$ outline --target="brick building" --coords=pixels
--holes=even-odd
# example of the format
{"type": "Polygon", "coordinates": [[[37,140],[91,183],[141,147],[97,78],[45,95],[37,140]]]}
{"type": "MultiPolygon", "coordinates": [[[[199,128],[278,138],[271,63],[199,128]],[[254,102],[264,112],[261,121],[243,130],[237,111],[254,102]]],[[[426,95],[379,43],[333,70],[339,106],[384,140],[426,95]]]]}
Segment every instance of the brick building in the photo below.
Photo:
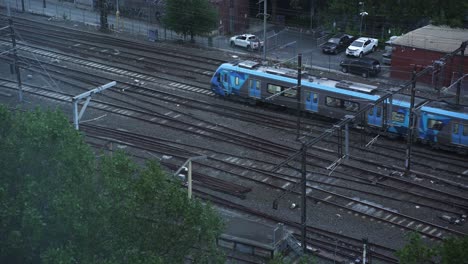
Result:
{"type": "Polygon", "coordinates": [[[216,6],[219,13],[219,24],[218,30],[220,34],[230,35],[236,33],[245,33],[249,26],[249,0],[210,0],[216,6]]]}
{"type": "MultiPolygon", "coordinates": [[[[391,65],[391,77],[406,80],[410,80],[412,71],[415,65],[418,71],[438,60],[444,55],[453,51],[460,47],[463,42],[468,40],[468,29],[457,29],[441,26],[428,25],[410,32],[400,37],[393,42],[393,49],[391,65]]],[[[464,53],[463,60],[460,53],[450,59],[441,63],[442,67],[439,74],[436,72],[417,80],[437,87],[446,86],[450,84],[454,71],[457,75],[460,70],[460,65],[463,64],[463,70],[464,74],[468,73],[468,48],[464,53]]]]}

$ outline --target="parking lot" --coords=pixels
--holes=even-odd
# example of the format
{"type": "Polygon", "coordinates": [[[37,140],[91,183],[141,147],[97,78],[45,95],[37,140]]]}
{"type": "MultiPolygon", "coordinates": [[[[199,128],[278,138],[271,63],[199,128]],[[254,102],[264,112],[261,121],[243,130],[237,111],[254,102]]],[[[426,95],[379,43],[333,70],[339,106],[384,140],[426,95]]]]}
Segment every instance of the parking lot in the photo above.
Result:
{"type": "MultiPolygon", "coordinates": [[[[337,54],[326,54],[322,52],[322,45],[328,40],[325,38],[319,39],[315,38],[312,34],[306,31],[302,32],[293,30],[284,29],[280,30],[271,30],[267,32],[267,50],[266,55],[268,58],[277,60],[283,62],[293,62],[297,61],[297,54],[302,53],[302,63],[306,65],[326,71],[333,72],[341,72],[340,63],[346,56],[344,51],[337,54]]],[[[381,64],[381,71],[377,77],[369,77],[372,78],[386,78],[390,76],[389,65],[382,64],[382,54],[385,52],[380,48],[375,52],[365,55],[365,57],[370,57],[378,60],[381,64]]],[[[229,47],[229,37],[227,37],[225,49],[230,49],[236,52],[256,54],[257,55],[262,56],[263,50],[249,51],[239,47],[229,47]]],[[[263,31],[253,32],[262,39],[263,31]]]]}

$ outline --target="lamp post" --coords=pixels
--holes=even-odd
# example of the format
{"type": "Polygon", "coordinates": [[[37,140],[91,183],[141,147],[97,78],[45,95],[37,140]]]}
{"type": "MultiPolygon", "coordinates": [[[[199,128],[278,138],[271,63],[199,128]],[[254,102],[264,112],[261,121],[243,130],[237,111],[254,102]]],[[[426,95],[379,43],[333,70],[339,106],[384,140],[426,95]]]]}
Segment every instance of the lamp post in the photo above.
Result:
{"type": "Polygon", "coordinates": [[[362,33],[362,27],[364,16],[368,15],[368,13],[364,11],[362,12],[360,12],[361,19],[360,28],[360,37],[362,33]]]}

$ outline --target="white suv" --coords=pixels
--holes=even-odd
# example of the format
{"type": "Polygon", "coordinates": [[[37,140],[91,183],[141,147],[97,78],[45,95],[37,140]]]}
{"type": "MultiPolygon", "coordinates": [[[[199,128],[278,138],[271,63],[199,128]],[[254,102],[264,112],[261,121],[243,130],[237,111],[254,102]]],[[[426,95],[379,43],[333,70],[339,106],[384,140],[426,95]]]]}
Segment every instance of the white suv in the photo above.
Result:
{"type": "Polygon", "coordinates": [[[254,35],[252,34],[241,34],[243,35],[238,35],[231,37],[229,42],[230,42],[231,47],[238,46],[246,48],[250,50],[253,50],[262,48],[264,42],[262,41],[254,35]]]}

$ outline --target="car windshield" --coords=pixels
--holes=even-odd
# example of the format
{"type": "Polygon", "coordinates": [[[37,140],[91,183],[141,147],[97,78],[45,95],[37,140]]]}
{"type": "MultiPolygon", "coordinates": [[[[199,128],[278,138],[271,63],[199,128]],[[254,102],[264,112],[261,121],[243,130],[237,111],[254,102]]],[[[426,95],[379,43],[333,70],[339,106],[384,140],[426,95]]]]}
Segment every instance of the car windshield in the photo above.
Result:
{"type": "Polygon", "coordinates": [[[339,38],[330,38],[328,41],[328,42],[338,44],[339,42],[339,38]]]}
{"type": "Polygon", "coordinates": [[[362,47],[364,43],[365,42],[359,41],[354,41],[351,45],[351,46],[356,47],[362,47]]]}

